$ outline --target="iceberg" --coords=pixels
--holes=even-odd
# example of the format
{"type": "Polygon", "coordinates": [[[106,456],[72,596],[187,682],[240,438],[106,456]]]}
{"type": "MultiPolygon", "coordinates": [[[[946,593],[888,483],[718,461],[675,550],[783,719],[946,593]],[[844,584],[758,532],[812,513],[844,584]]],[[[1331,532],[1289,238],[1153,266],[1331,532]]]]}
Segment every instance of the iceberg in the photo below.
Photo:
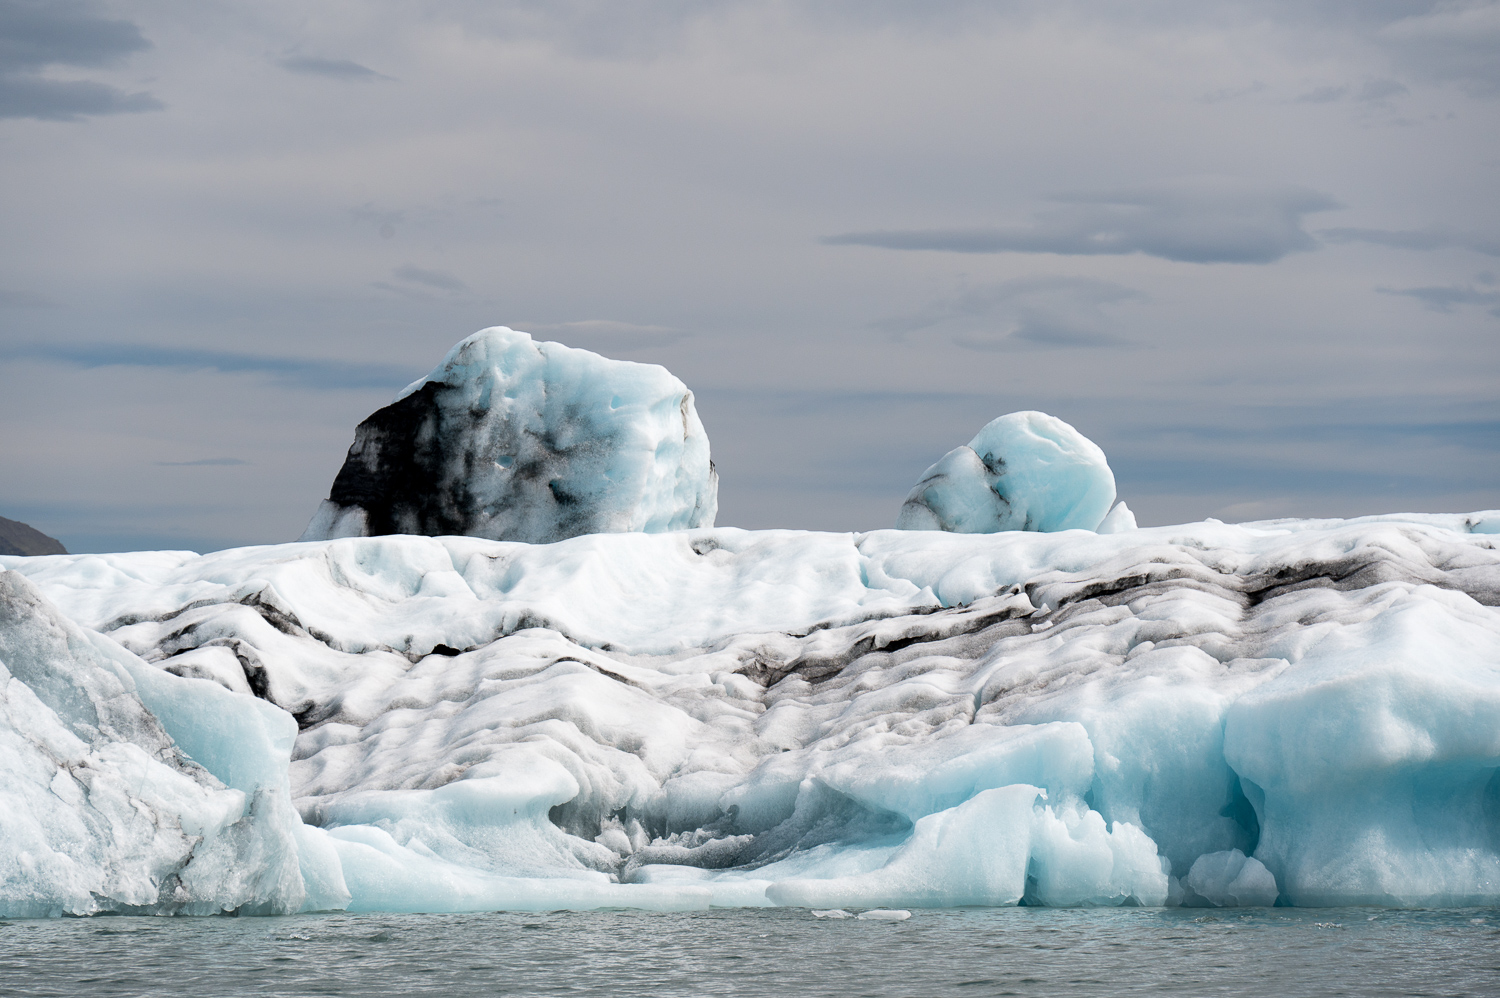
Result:
{"type": "Polygon", "coordinates": [[[1470,905],[1500,901],[1500,512],[1047,532],[884,530],[856,534],[722,528],[587,534],[541,545],[460,535],[350,537],[225,551],[5,557],[3,751],[0,882],[6,912],[391,910],[395,911],[797,905],[828,913],[960,905],[1470,905]]]}
{"type": "Polygon", "coordinates": [[[954,449],[927,470],[906,499],[895,522],[898,529],[985,533],[1007,530],[1058,531],[1073,529],[1096,530],[1110,516],[1107,533],[1134,527],[1134,517],[1123,504],[1111,514],[1116,492],[1115,480],[1102,450],[1066,422],[1042,412],[1024,411],[1002,416],[985,425],[968,444],[954,449]]]}
{"type": "Polygon", "coordinates": [[[407,387],[395,400],[360,423],[344,464],[301,538],[307,540],[391,534],[462,535],[542,543],[587,533],[672,530],[713,525],[717,507],[717,477],[691,391],[662,367],[609,359],[501,326],[480,330],[457,344],[431,374],[407,387]]]}

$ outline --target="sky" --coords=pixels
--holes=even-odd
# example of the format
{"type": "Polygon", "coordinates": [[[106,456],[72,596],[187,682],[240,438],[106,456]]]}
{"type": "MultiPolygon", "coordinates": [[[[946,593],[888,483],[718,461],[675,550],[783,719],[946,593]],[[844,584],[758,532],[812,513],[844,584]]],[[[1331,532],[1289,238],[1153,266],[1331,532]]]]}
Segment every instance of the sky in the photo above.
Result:
{"type": "Polygon", "coordinates": [[[720,475],[720,525],[852,530],[889,526],[921,471],[997,415],[1028,408],[1053,413],[1099,443],[1141,524],[1500,508],[1500,2],[1412,0],[1045,0],[819,0],[257,0],[0,0],[0,515],[25,521],[79,551],[214,548],[295,540],[328,490],[358,423],[477,328],[502,324],[618,358],[663,364],[693,389],[720,475]]]}

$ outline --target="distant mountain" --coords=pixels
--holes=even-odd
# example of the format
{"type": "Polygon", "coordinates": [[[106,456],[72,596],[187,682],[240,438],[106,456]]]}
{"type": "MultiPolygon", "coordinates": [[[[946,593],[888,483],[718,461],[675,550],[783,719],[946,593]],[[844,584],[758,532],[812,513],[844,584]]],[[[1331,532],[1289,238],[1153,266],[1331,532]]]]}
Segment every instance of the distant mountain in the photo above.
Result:
{"type": "Polygon", "coordinates": [[[57,540],[44,534],[25,523],[0,517],[0,555],[18,555],[25,556],[63,554],[67,553],[65,547],[57,540]]]}

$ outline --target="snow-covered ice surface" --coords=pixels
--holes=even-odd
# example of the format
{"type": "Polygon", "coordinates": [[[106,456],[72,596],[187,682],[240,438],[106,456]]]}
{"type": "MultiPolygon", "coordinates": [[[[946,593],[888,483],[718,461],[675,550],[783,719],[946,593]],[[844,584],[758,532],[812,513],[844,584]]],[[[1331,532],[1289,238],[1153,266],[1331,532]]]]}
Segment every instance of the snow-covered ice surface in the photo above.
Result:
{"type": "MultiPolygon", "coordinates": [[[[1001,416],[986,424],[970,442],[949,452],[926,472],[904,501],[896,522],[898,529],[983,533],[1011,530],[1050,531],[1100,528],[1116,496],[1116,484],[1103,451],[1065,421],[1039,411],[1022,411],[1001,416]]],[[[1134,516],[1123,505],[1103,532],[1114,532],[1134,526],[1134,516]]]]}
{"type": "Polygon", "coordinates": [[[303,535],[304,540],[391,534],[463,535],[541,543],[589,533],[625,531],[655,532],[713,525],[717,507],[717,478],[691,392],[662,366],[613,360],[555,342],[535,342],[527,333],[492,326],[461,340],[432,372],[361,423],[342,469],[303,535]]]}
{"type": "MultiPolygon", "coordinates": [[[[296,729],[283,779],[305,826],[278,824],[323,859],[298,859],[308,895],[220,904],[403,911],[797,905],[824,911],[964,905],[1458,905],[1500,902],[1500,512],[1091,531],[976,533],[889,530],[855,534],[719,529],[583,536],[545,546],[458,537],[383,536],[220,551],[0,558],[28,578],[117,675],[155,675],[161,692],[141,696],[182,748],[232,789],[192,776],[203,800],[245,790],[229,774],[242,750],[258,787],[274,787],[268,743],[220,727],[220,717],[274,714],[296,729]]],[[[5,838],[6,891],[61,897],[66,886],[5,838]]],[[[37,823],[81,806],[45,795],[34,782],[4,791],[37,823]]],[[[103,729],[88,745],[138,744],[161,759],[169,747],[103,729]]],[[[40,696],[36,669],[9,685],[9,705],[40,696]]],[[[200,814],[197,800],[145,804],[160,814],[200,814]]],[[[268,847],[254,874],[296,865],[268,847]]],[[[101,881],[100,906],[138,903],[101,881]]],[[[9,712],[7,738],[38,711],[9,712]]],[[[141,853],[129,829],[114,840],[141,853]]]]}

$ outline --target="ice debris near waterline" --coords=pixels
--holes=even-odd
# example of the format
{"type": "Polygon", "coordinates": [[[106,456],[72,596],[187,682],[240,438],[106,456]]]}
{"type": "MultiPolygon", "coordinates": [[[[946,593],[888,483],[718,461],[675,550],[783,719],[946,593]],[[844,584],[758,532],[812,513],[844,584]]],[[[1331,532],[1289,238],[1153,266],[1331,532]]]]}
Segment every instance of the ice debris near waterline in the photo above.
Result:
{"type": "Polygon", "coordinates": [[[588,533],[631,531],[655,532],[713,525],[717,505],[717,477],[709,456],[709,443],[686,386],[660,366],[613,360],[554,342],[534,342],[527,333],[492,326],[459,342],[431,374],[408,387],[394,402],[364,420],[329,493],[303,534],[302,540],[391,534],[460,535],[543,543],[588,533]]]}
{"type": "Polygon", "coordinates": [[[3,769],[0,774],[0,911],[443,910],[792,904],[821,910],[971,904],[1500,904],[1500,513],[1150,528],[1121,534],[878,532],[857,535],[726,529],[584,536],[543,547],[467,538],[371,537],[225,551],[0,559],[31,582],[5,576],[3,769]]]}

